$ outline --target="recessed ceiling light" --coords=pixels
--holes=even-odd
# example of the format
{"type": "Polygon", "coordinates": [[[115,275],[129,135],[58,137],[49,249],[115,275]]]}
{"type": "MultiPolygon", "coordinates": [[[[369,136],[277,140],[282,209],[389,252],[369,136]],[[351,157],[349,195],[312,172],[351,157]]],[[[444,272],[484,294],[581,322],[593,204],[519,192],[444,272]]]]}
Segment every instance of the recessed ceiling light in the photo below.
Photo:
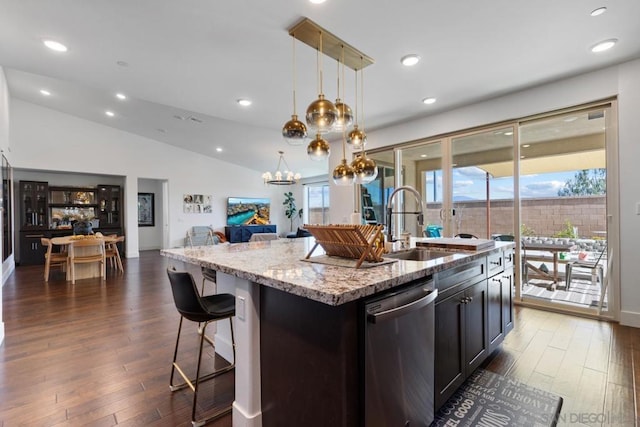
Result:
{"type": "Polygon", "coordinates": [[[428,105],[430,104],[434,104],[436,102],[436,98],[430,97],[422,100],[423,103],[428,105]]]}
{"type": "Polygon", "coordinates": [[[239,105],[244,106],[249,106],[253,103],[250,100],[246,99],[238,99],[237,102],[239,105]]]}
{"type": "Polygon", "coordinates": [[[592,52],[597,53],[605,51],[611,48],[617,43],[618,39],[612,38],[614,39],[610,39],[602,41],[593,46],[591,49],[592,52]]]}
{"type": "Polygon", "coordinates": [[[116,62],[117,65],[123,67],[127,67],[130,65],[125,61],[120,60],[116,62]]]}
{"type": "Polygon", "coordinates": [[[111,111],[107,110],[106,112],[105,110],[105,114],[110,117],[114,117],[115,115],[115,113],[111,111]]]}
{"type": "Polygon", "coordinates": [[[325,2],[327,0],[309,0],[311,3],[316,4],[321,4],[325,2]]]}
{"type": "Polygon", "coordinates": [[[39,92],[44,96],[50,96],[51,94],[48,90],[42,89],[39,92]]]}
{"type": "Polygon", "coordinates": [[[412,66],[416,65],[420,60],[420,56],[416,54],[409,54],[402,57],[401,60],[402,65],[409,67],[412,66]]]}
{"type": "Polygon", "coordinates": [[[504,133],[504,135],[509,136],[513,135],[513,132],[512,131],[508,131],[504,133]]]}
{"type": "Polygon", "coordinates": [[[118,98],[120,100],[126,100],[127,98],[127,96],[125,94],[121,93],[116,93],[116,98],[118,98]]]}
{"type": "Polygon", "coordinates": [[[598,8],[593,10],[590,14],[592,17],[598,16],[606,12],[608,8],[604,7],[600,7],[598,8]]]}
{"type": "Polygon", "coordinates": [[[43,42],[45,46],[52,50],[59,52],[65,52],[68,50],[66,46],[58,42],[51,40],[44,40],[43,42]]]}
{"type": "Polygon", "coordinates": [[[530,146],[530,144],[526,144],[521,147],[525,148],[529,148],[530,146]]]}
{"type": "Polygon", "coordinates": [[[216,150],[217,152],[221,152],[224,150],[220,147],[217,147],[216,150]]]}
{"type": "Polygon", "coordinates": [[[421,158],[425,158],[428,156],[425,154],[421,154],[420,156],[421,158]]]}
{"type": "Polygon", "coordinates": [[[572,122],[576,120],[577,120],[578,117],[574,116],[570,116],[572,117],[568,117],[564,119],[563,120],[563,121],[568,122],[572,122]]]}
{"type": "Polygon", "coordinates": [[[524,159],[525,157],[526,156],[522,155],[521,154],[520,159],[524,159]]]}

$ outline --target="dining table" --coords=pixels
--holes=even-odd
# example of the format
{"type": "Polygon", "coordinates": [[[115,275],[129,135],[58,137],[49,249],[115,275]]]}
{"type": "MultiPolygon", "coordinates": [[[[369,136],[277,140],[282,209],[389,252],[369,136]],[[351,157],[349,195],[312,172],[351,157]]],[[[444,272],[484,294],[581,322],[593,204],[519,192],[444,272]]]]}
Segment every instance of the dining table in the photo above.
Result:
{"type": "MultiPolygon", "coordinates": [[[[51,245],[60,246],[61,252],[68,252],[68,247],[76,241],[87,238],[102,239],[106,245],[113,243],[117,243],[117,236],[113,235],[108,235],[100,236],[90,235],[86,236],[82,235],[71,235],[51,238],[51,245]]],[[[87,263],[85,264],[78,264],[75,268],[75,272],[76,280],[90,278],[101,277],[101,266],[97,263],[87,263]]],[[[95,248],[78,248],[78,254],[82,254],[82,251],[95,251],[95,248]]],[[[71,281],[70,270],[68,267],[66,273],[66,279],[71,281]]]]}
{"type": "Polygon", "coordinates": [[[572,251],[576,248],[576,244],[569,241],[530,241],[524,240],[522,244],[524,263],[525,277],[528,277],[528,270],[532,270],[536,277],[552,281],[552,286],[554,290],[558,282],[559,260],[559,254],[572,251]],[[553,271],[545,271],[539,267],[532,264],[530,261],[544,261],[549,259],[549,255],[544,255],[544,252],[550,253],[553,267],[553,271]],[[533,255],[526,251],[534,251],[533,255]]]}

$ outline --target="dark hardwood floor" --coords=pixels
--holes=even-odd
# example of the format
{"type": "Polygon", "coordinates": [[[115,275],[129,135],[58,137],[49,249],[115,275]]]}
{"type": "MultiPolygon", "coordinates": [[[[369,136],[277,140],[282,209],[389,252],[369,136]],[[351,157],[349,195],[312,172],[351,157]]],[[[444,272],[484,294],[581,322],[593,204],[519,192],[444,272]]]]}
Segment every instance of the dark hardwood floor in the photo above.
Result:
{"type": "MultiPolygon", "coordinates": [[[[137,259],[125,259],[125,273],[119,275],[111,270],[106,281],[88,279],[69,285],[60,272],[53,272],[48,285],[42,279],[43,266],[18,267],[3,288],[4,317],[6,332],[4,345],[0,349],[0,427],[17,426],[190,426],[191,393],[187,390],[171,393],[168,387],[170,364],[179,318],[174,306],[165,270],[170,262],[156,251],[146,251],[137,259]]],[[[485,367],[491,371],[522,380],[534,386],[561,395],[565,400],[559,425],[607,425],[634,426],[637,422],[636,399],[640,377],[640,330],[605,322],[517,307],[515,328],[485,367]]],[[[206,382],[201,394],[202,410],[205,414],[233,400],[233,373],[212,382],[206,382]]],[[[196,327],[183,330],[181,359],[186,364],[195,360],[197,342],[196,327]]],[[[216,427],[232,426],[229,414],[209,425],[216,427]]],[[[191,270],[198,281],[201,276],[197,268],[170,261],[178,268],[191,270]]],[[[222,364],[209,348],[207,367],[222,364]]]]}

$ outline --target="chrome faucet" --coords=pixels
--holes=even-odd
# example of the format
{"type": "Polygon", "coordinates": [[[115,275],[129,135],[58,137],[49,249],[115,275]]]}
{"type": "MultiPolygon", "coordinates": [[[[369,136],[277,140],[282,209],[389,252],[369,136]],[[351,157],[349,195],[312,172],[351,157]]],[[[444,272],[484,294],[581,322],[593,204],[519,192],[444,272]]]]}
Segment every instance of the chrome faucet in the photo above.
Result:
{"type": "Polygon", "coordinates": [[[393,191],[389,197],[387,205],[387,222],[386,220],[388,241],[391,242],[393,241],[393,234],[391,225],[391,221],[392,215],[407,214],[413,214],[417,215],[417,220],[419,225],[422,226],[424,221],[424,203],[419,192],[414,188],[410,186],[400,186],[393,191]],[[412,193],[415,197],[420,207],[420,211],[410,212],[403,211],[395,212],[393,210],[393,200],[396,194],[402,191],[408,191],[412,193]]]}

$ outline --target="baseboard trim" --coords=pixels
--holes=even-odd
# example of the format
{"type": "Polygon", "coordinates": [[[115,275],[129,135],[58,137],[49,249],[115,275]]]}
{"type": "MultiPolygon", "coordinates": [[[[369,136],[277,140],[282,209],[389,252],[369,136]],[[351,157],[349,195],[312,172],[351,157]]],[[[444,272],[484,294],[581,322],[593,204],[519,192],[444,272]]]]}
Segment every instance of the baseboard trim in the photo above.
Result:
{"type": "Polygon", "coordinates": [[[629,326],[637,328],[640,328],[640,313],[636,312],[624,311],[620,311],[620,324],[625,326],[629,326]]]}
{"type": "Polygon", "coordinates": [[[247,414],[238,404],[235,400],[232,405],[233,409],[232,413],[233,427],[262,427],[262,413],[260,412],[253,414],[247,414]]]}

